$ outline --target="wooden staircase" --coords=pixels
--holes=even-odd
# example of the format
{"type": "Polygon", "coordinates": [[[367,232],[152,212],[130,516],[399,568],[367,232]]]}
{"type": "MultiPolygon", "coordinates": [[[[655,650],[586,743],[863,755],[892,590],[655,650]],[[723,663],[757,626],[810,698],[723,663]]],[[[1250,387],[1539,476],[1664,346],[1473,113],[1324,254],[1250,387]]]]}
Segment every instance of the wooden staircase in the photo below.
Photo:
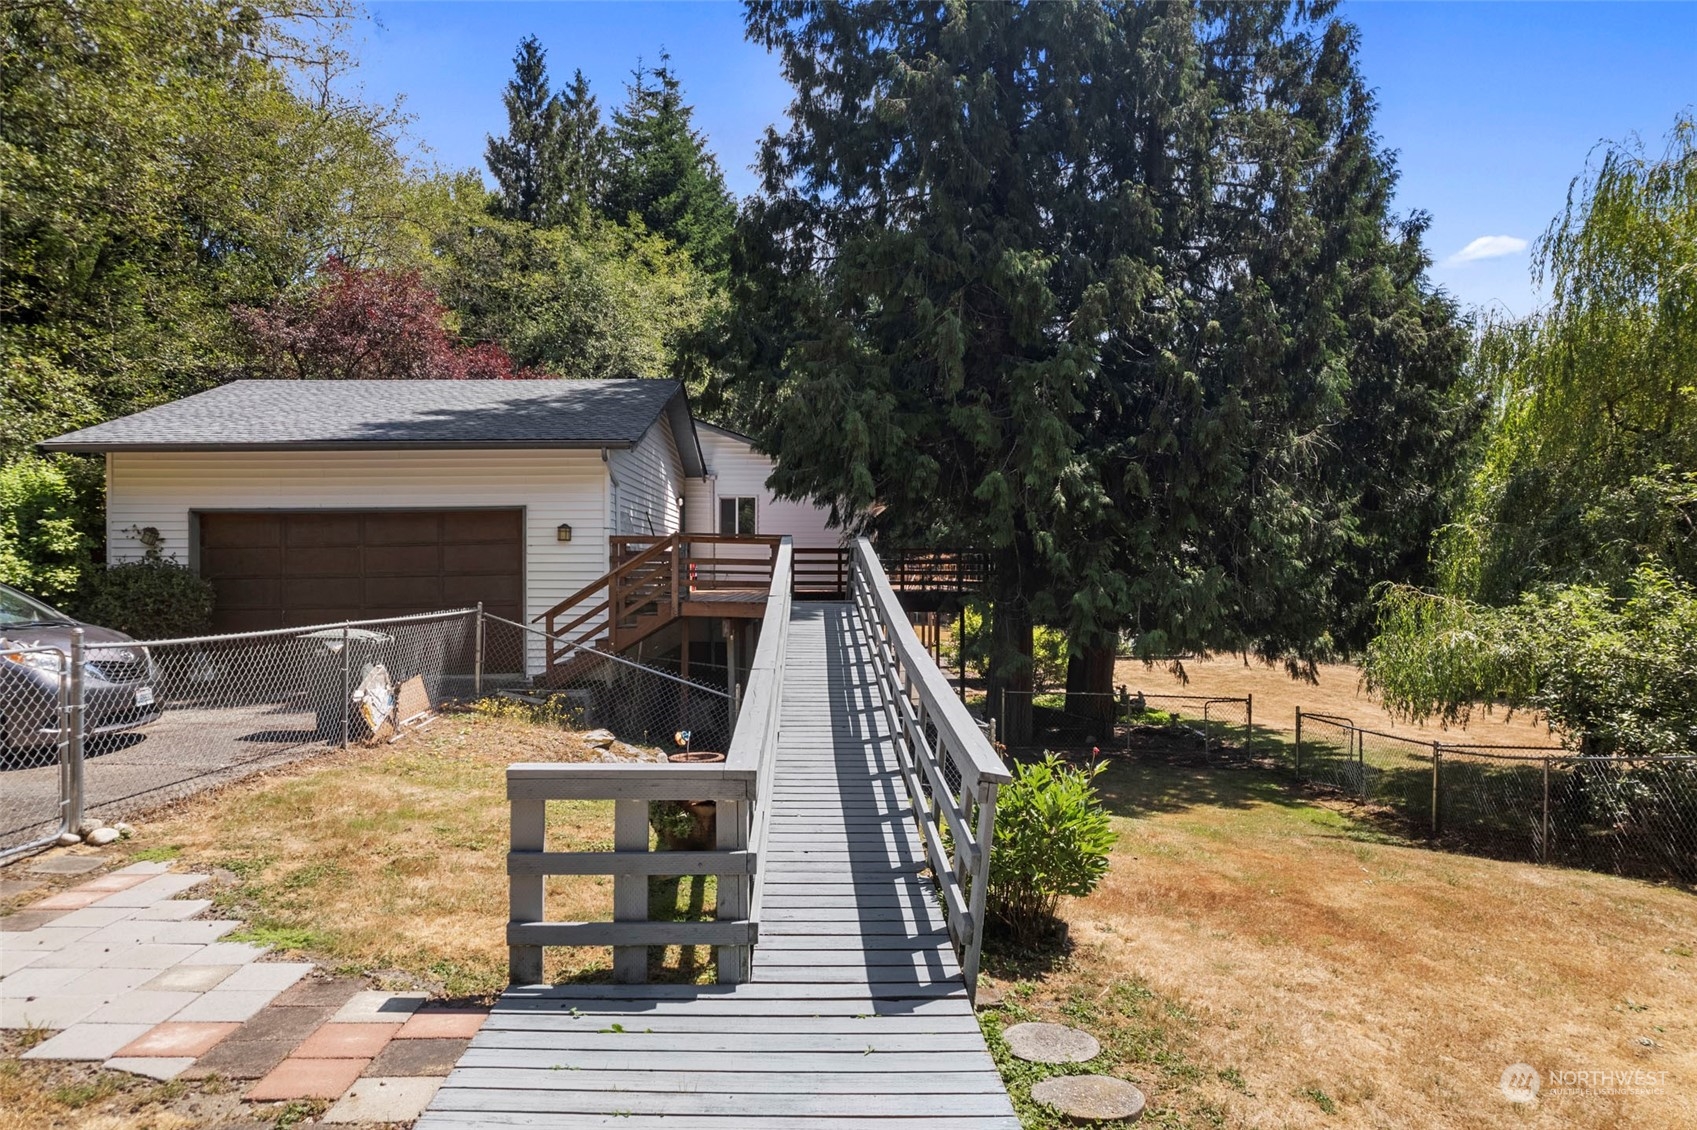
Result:
{"type": "Polygon", "coordinates": [[[593,660],[593,651],[622,653],[683,617],[750,619],[762,616],[781,538],[678,534],[663,537],[618,535],[610,539],[610,571],[533,620],[544,621],[547,634],[547,671],[540,681],[551,685],[569,680],[574,667],[593,660]]]}

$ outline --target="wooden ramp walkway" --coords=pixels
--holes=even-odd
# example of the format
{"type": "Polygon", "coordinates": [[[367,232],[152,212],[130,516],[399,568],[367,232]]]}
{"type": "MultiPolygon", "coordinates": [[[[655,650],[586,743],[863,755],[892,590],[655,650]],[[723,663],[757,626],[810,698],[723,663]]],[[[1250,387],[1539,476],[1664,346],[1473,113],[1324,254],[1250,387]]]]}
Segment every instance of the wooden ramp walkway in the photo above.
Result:
{"type": "Polygon", "coordinates": [[[868,647],[852,604],[797,603],[791,616],[769,834],[762,869],[764,889],[753,981],[739,985],[573,985],[507,991],[421,1121],[416,1130],[505,1126],[579,1128],[750,1130],[904,1127],[938,1130],[1017,1130],[1019,1124],[981,1035],[933,891],[920,874],[923,864],[868,647]]]}

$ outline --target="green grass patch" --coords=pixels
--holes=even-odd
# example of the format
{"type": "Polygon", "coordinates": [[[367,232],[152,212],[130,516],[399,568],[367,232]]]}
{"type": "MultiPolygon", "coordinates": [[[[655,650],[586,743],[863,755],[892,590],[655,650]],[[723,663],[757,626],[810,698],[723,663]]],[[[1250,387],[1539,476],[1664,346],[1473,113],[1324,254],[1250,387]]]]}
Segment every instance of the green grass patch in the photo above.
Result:
{"type": "Polygon", "coordinates": [[[325,935],[303,928],[269,923],[253,925],[224,936],[221,940],[229,942],[242,942],[269,947],[277,952],[295,952],[325,949],[329,940],[325,935]]]}
{"type": "Polygon", "coordinates": [[[162,845],[140,849],[131,853],[130,857],[133,862],[168,862],[176,859],[182,854],[182,848],[178,845],[162,845]]]}
{"type": "Polygon", "coordinates": [[[1060,1075],[1102,1074],[1120,1077],[1142,1087],[1150,1103],[1139,1124],[1178,1130],[1211,1130],[1225,1126],[1225,1114],[1193,1091],[1203,1079],[1234,1077],[1241,1090],[1242,1076],[1233,1068],[1209,1069],[1192,1059],[1191,1046],[1198,1021],[1181,1002],[1156,994],[1138,980],[1120,980],[1101,991],[1080,985],[1063,1003],[1035,1005],[1035,986],[1024,981],[1012,987],[998,1007],[979,1013],[980,1027],[1025,1130],[1065,1130],[1075,1124],[1031,1100],[1031,1088],[1042,1080],[1060,1075]],[[1103,1048],[1093,1060],[1076,1064],[1050,1065],[1030,1063],[1012,1056],[1002,1035],[1004,1028],[1030,1020],[1063,1023],[1091,1033],[1103,1048]]]}

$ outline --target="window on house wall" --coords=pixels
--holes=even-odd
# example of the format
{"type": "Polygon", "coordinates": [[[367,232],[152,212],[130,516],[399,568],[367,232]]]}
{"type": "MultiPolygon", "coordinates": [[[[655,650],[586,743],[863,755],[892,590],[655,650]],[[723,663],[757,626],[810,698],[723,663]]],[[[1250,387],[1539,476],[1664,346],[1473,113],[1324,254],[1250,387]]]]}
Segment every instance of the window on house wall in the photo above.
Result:
{"type": "Polygon", "coordinates": [[[720,510],[719,521],[719,533],[724,535],[751,536],[756,534],[756,499],[752,497],[722,497],[719,501],[720,510]]]}

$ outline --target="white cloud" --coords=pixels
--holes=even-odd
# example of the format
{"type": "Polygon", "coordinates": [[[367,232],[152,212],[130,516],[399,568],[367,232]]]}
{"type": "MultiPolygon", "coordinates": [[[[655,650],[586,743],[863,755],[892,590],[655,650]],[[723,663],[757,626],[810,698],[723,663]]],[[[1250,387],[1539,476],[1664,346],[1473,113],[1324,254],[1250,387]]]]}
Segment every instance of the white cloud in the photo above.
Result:
{"type": "Polygon", "coordinates": [[[1492,235],[1477,238],[1444,261],[1444,266],[1453,266],[1481,260],[1497,258],[1512,255],[1525,250],[1528,245],[1527,240],[1517,237],[1502,235],[1492,235]]]}

